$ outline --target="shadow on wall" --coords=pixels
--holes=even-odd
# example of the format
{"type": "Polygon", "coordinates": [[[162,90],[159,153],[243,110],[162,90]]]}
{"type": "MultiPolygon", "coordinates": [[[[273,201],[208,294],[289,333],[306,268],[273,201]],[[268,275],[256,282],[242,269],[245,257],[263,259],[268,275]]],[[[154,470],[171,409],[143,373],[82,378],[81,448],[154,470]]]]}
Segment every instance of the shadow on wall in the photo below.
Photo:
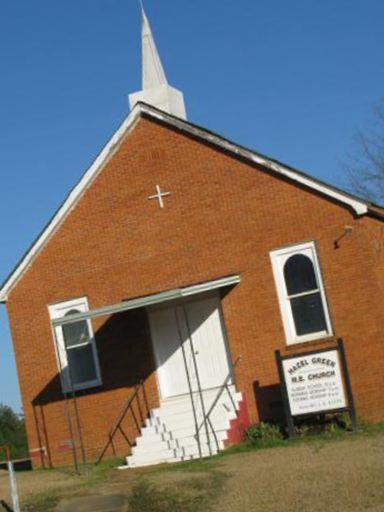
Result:
{"type": "MultiPolygon", "coordinates": [[[[134,388],[142,382],[146,382],[149,376],[153,374],[156,369],[146,309],[136,309],[111,315],[94,334],[96,342],[103,385],[98,387],[76,392],[76,397],[93,396],[117,389],[127,388],[127,401],[134,388]]],[[[36,396],[32,402],[35,426],[40,447],[45,446],[46,454],[39,453],[35,456],[40,456],[43,467],[45,456],[50,467],[52,463],[48,428],[51,432],[56,426],[47,422],[47,406],[54,403],[64,402],[59,371],[55,376],[36,396]]],[[[190,322],[192,334],[211,313],[210,308],[196,320],[190,322]]],[[[111,429],[124,404],[113,404],[114,416],[108,419],[111,429]]],[[[150,408],[157,406],[146,401],[136,406],[140,409],[141,404],[147,418],[150,408]]],[[[176,347],[172,346],[170,351],[161,355],[167,358],[172,356],[176,347]]],[[[67,440],[67,445],[58,449],[70,451],[69,440],[67,440]]],[[[232,287],[220,293],[222,299],[232,287]]],[[[141,426],[133,417],[137,432],[141,426]]],[[[143,415],[139,409],[138,414],[140,420],[143,415]]],[[[78,411],[74,410],[75,417],[78,411]]],[[[172,306],[173,302],[167,305],[172,306]]],[[[72,408],[76,405],[72,404],[72,408]]]]}
{"type": "MultiPolygon", "coordinates": [[[[152,352],[147,318],[145,310],[139,309],[111,315],[95,333],[95,337],[98,353],[103,384],[101,386],[76,392],[76,398],[103,393],[117,389],[127,388],[127,400],[133,389],[152,374],[155,368],[152,352]]],[[[36,395],[32,402],[35,424],[38,438],[39,446],[45,446],[48,465],[52,467],[48,429],[52,430],[55,426],[47,425],[46,414],[46,407],[53,403],[64,402],[64,398],[61,386],[60,374],[58,372],[53,379],[36,395]]],[[[124,403],[116,404],[115,415],[111,420],[111,428],[124,403]]],[[[149,413],[147,404],[145,404],[145,414],[149,413]]],[[[44,457],[40,453],[42,462],[44,457]]]]}
{"type": "Polygon", "coordinates": [[[259,421],[276,423],[280,424],[284,423],[284,412],[280,384],[275,384],[261,387],[259,381],[254,381],[253,386],[254,394],[258,413],[259,421]]]}

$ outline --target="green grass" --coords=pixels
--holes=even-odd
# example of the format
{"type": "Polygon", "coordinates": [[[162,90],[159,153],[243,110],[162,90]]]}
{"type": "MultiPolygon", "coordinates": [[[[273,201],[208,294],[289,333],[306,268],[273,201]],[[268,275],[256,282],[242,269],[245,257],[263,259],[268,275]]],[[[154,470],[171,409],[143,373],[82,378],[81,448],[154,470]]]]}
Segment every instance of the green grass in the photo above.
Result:
{"type": "Polygon", "coordinates": [[[62,498],[56,493],[52,491],[51,492],[41,493],[34,496],[23,503],[22,508],[23,512],[48,512],[54,509],[60,500],[62,498]]]}
{"type": "Polygon", "coordinates": [[[347,431],[341,428],[337,428],[328,432],[318,434],[308,434],[288,439],[275,439],[259,440],[253,443],[246,441],[228,448],[216,455],[207,459],[187,461],[176,464],[172,466],[163,468],[154,468],[154,471],[171,471],[204,472],[215,469],[217,460],[224,457],[239,453],[244,453],[259,450],[280,447],[287,448],[302,444],[313,444],[327,442],[341,441],[344,439],[357,439],[376,435],[384,431],[384,423],[371,424],[367,425],[361,423],[356,433],[347,431]]]}
{"type": "Polygon", "coordinates": [[[91,487],[96,485],[107,480],[112,470],[123,464],[123,459],[118,459],[114,458],[103,461],[99,465],[89,464],[85,465],[80,468],[80,475],[86,477],[85,486],[91,487]]]}
{"type": "MultiPolygon", "coordinates": [[[[73,468],[65,467],[51,470],[49,469],[34,470],[42,475],[52,471],[56,473],[61,473],[78,479],[78,484],[74,482],[70,488],[75,493],[79,485],[84,489],[88,489],[96,486],[101,483],[105,483],[110,477],[112,470],[122,463],[122,459],[109,459],[96,466],[93,464],[88,464],[79,466],[79,474],[77,474],[73,468]]],[[[52,490],[36,494],[22,503],[22,508],[23,512],[48,512],[54,509],[62,497],[62,490],[58,490],[52,489],[52,490]]]]}
{"type": "Polygon", "coordinates": [[[34,470],[37,471],[52,471],[61,472],[64,474],[82,479],[85,486],[91,487],[100,483],[101,482],[105,482],[111,470],[123,464],[123,459],[118,458],[114,458],[103,461],[97,465],[91,463],[79,465],[79,471],[77,474],[73,467],[62,467],[51,470],[47,469],[43,470],[34,470]]]}
{"type": "MultiPolygon", "coordinates": [[[[129,499],[129,512],[187,512],[208,511],[224,486],[227,475],[221,472],[215,471],[210,468],[209,474],[197,478],[194,476],[181,482],[175,482],[171,485],[163,487],[154,484],[144,479],[135,485],[129,499]]],[[[196,471],[196,465],[188,467],[196,471]]]]}
{"type": "Polygon", "coordinates": [[[384,423],[367,425],[360,424],[356,433],[350,432],[340,428],[336,428],[331,431],[319,434],[308,434],[301,436],[297,436],[290,439],[277,439],[259,440],[253,443],[246,441],[237,445],[228,448],[222,452],[221,452],[215,457],[224,457],[233,454],[271,448],[282,447],[289,448],[301,444],[312,444],[328,442],[340,441],[348,439],[358,439],[362,437],[368,437],[384,432],[384,423]]]}
{"type": "MultiPolygon", "coordinates": [[[[299,445],[311,444],[317,452],[328,443],[337,442],[352,441],[376,436],[384,433],[384,423],[372,425],[360,425],[356,434],[337,428],[323,434],[307,434],[290,439],[279,439],[259,440],[255,443],[245,442],[227,449],[215,456],[208,458],[149,468],[143,474],[137,473],[137,481],[132,482],[134,487],[128,488],[130,512],[187,512],[208,511],[224,487],[228,476],[221,469],[220,460],[231,455],[274,448],[292,448],[299,445]]],[[[65,491],[66,495],[74,495],[78,493],[80,488],[87,490],[91,489],[102,483],[108,483],[116,473],[114,468],[121,464],[121,459],[113,459],[102,462],[99,466],[89,465],[81,466],[81,473],[70,488],[65,491]]],[[[23,512],[47,512],[52,511],[60,499],[59,491],[52,490],[35,496],[24,504],[23,512]]],[[[64,468],[54,471],[72,476],[76,476],[73,469],[64,468]]]]}
{"type": "Polygon", "coordinates": [[[179,462],[175,464],[164,466],[158,468],[154,468],[154,471],[177,472],[200,473],[209,473],[215,471],[216,467],[215,460],[218,456],[214,456],[209,458],[191,460],[183,462],[179,462]]]}

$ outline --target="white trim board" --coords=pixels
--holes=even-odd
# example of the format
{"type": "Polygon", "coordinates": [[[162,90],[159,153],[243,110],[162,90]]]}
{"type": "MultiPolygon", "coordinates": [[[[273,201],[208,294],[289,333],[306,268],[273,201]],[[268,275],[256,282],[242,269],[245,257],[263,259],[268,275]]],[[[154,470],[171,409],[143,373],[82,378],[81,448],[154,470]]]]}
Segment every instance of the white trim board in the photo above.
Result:
{"type": "Polygon", "coordinates": [[[98,317],[108,315],[124,312],[129,310],[151,306],[203,293],[225,287],[235,285],[241,282],[241,275],[234,275],[177,289],[169,290],[142,297],[132,299],[116,304],[106,306],[88,311],[84,313],[75,314],[65,317],[56,318],[52,319],[52,325],[55,327],[87,319],[87,320],[98,317]]]}
{"type": "MultiPolygon", "coordinates": [[[[68,351],[76,347],[66,347],[64,333],[61,326],[56,327],[52,326],[52,332],[58,367],[60,374],[62,388],[64,392],[69,392],[73,390],[82,390],[100,386],[102,385],[102,379],[97,349],[92,324],[89,319],[83,319],[86,321],[89,336],[86,342],[78,346],[84,347],[90,345],[91,347],[95,373],[95,379],[86,381],[76,384],[73,382],[69,365],[68,351]]],[[[65,318],[67,313],[73,309],[84,314],[90,310],[87,297],[83,297],[47,306],[52,323],[56,319],[65,318]]]]}
{"type": "Polygon", "coordinates": [[[271,251],[270,256],[282,321],[285,333],[286,343],[288,345],[303,343],[332,336],[333,332],[325,290],[315,242],[310,241],[303,243],[294,245],[271,251]],[[300,335],[297,334],[291,303],[292,296],[289,296],[286,286],[286,280],[284,274],[284,268],[285,264],[291,256],[299,254],[307,256],[313,266],[313,270],[317,284],[317,289],[307,290],[305,294],[319,293],[321,298],[325,322],[325,329],[321,331],[312,331],[308,334],[300,335]]]}
{"type": "Polygon", "coordinates": [[[159,121],[207,142],[248,161],[253,164],[261,165],[277,174],[324,195],[351,208],[358,215],[368,214],[368,203],[364,201],[288,167],[227,140],[218,135],[143,103],[138,103],[123,122],[96,159],[67,197],[56,213],[5,281],[0,290],[0,302],[6,302],[9,294],[18,281],[32,263],[49,239],[62,223],[68,214],[75,206],[82,195],[102,169],[112,154],[116,147],[127,133],[133,129],[137,121],[142,115],[159,121]]]}

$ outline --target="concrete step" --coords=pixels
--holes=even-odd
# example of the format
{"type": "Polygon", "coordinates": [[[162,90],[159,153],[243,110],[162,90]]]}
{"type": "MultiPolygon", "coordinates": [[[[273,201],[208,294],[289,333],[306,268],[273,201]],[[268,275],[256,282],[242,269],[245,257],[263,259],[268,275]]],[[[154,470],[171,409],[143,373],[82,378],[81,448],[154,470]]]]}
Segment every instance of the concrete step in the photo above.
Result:
{"type": "Polygon", "coordinates": [[[137,465],[138,463],[141,464],[152,461],[165,461],[169,459],[172,459],[178,456],[175,450],[167,448],[165,449],[161,449],[149,452],[140,453],[142,452],[133,454],[126,458],[128,465],[133,461],[137,465]]]}
{"type": "MultiPolygon", "coordinates": [[[[159,443],[166,442],[170,443],[175,441],[179,441],[181,447],[184,443],[184,439],[187,443],[189,438],[195,439],[195,430],[188,429],[185,431],[178,431],[177,434],[178,434],[176,438],[173,437],[174,434],[171,432],[163,434],[158,434],[151,436],[142,436],[136,439],[136,447],[142,447],[146,446],[153,450],[159,443]]],[[[220,430],[216,432],[216,436],[219,441],[224,441],[227,437],[227,430],[220,430]]],[[[200,438],[206,440],[206,434],[204,428],[200,432],[200,438]]],[[[209,436],[212,442],[215,438],[215,437],[211,432],[209,436]]]]}
{"type": "MultiPolygon", "coordinates": [[[[189,427],[193,427],[195,430],[195,419],[192,413],[187,413],[183,415],[176,415],[168,416],[167,418],[159,417],[148,419],[146,425],[149,427],[156,427],[158,432],[167,432],[189,427]]],[[[214,410],[209,418],[213,427],[219,430],[230,420],[237,418],[237,411],[231,410],[232,411],[222,410],[214,410]]],[[[197,420],[199,427],[203,422],[203,416],[199,416],[197,420]]]]}
{"type": "MultiPolygon", "coordinates": [[[[144,467],[157,465],[162,464],[176,463],[190,460],[199,459],[200,455],[198,453],[194,455],[187,455],[180,457],[176,457],[171,459],[167,459],[149,460],[145,462],[141,462],[129,457],[126,458],[126,464],[118,467],[119,470],[131,469],[137,467],[144,467]]],[[[202,457],[205,458],[211,455],[207,452],[202,452],[202,457]]]]}
{"type": "MultiPolygon", "coordinates": [[[[160,450],[146,453],[140,453],[134,454],[126,458],[127,465],[130,467],[137,467],[147,465],[164,463],[165,462],[172,462],[199,457],[199,451],[197,442],[195,446],[189,446],[177,449],[160,450]]],[[[216,448],[212,446],[210,451],[207,445],[202,445],[201,449],[203,458],[204,457],[217,454],[218,452],[216,448]]]]}
{"type": "MultiPolygon", "coordinates": [[[[163,440],[176,439],[184,437],[193,436],[196,434],[195,424],[192,425],[182,425],[177,427],[172,430],[167,431],[165,425],[161,426],[161,431],[158,431],[156,427],[148,427],[144,430],[143,437],[150,438],[157,435],[161,435],[163,440]]],[[[220,423],[215,423],[215,432],[225,432],[229,429],[230,425],[230,420],[227,420],[220,423]]],[[[200,428],[200,432],[205,431],[204,426],[200,428]]]]}
{"type": "MultiPolygon", "coordinates": [[[[151,411],[149,420],[155,420],[159,417],[164,423],[170,418],[174,418],[187,417],[194,421],[194,415],[193,411],[190,406],[189,409],[184,410],[180,411],[173,410],[169,411],[164,411],[160,409],[156,409],[151,411]]],[[[210,413],[211,418],[221,414],[221,413],[236,412],[239,408],[240,402],[235,402],[236,409],[231,402],[224,401],[222,402],[218,402],[210,413]]],[[[200,422],[204,417],[203,411],[200,409],[196,410],[196,416],[200,422]]],[[[205,414],[209,413],[209,408],[205,408],[205,414]]]]}
{"type": "MultiPolygon", "coordinates": [[[[132,454],[154,453],[154,452],[165,449],[175,450],[192,446],[197,446],[197,441],[194,435],[189,437],[179,438],[166,441],[162,440],[156,443],[139,443],[134,447],[132,449],[132,454]]],[[[208,436],[212,448],[217,448],[217,442],[220,449],[224,448],[224,442],[227,438],[226,432],[222,430],[216,437],[212,434],[208,436]]],[[[201,445],[208,446],[207,438],[204,432],[200,436],[201,445]]]]}
{"type": "MultiPolygon", "coordinates": [[[[196,437],[196,422],[191,406],[190,396],[176,397],[161,403],[161,407],[151,411],[150,416],[146,421],[146,425],[141,430],[141,435],[136,441],[136,446],[132,448],[132,453],[126,460],[126,467],[135,467],[189,460],[200,456],[199,447],[196,437]]],[[[197,421],[200,428],[199,437],[201,452],[201,456],[205,457],[215,454],[225,446],[232,420],[236,419],[242,397],[242,393],[236,393],[232,386],[231,394],[235,402],[236,411],[230,397],[225,393],[217,402],[210,416],[209,435],[209,441],[206,437],[206,428],[202,425],[204,416],[201,405],[196,407],[197,415],[197,421]],[[214,431],[212,433],[211,424],[214,431]]],[[[207,412],[217,396],[217,389],[203,392],[207,412]]]]}
{"type": "MultiPolygon", "coordinates": [[[[152,412],[155,416],[160,412],[164,413],[164,415],[176,413],[183,413],[191,410],[192,406],[190,396],[186,396],[173,398],[162,401],[159,408],[153,409],[152,412]]],[[[211,393],[207,392],[204,395],[204,404],[206,411],[210,408],[217,396],[218,389],[211,393]]],[[[233,407],[232,402],[227,393],[225,391],[221,396],[216,405],[223,402],[227,403],[233,407]]],[[[231,395],[236,403],[239,403],[242,399],[242,393],[236,393],[232,388],[231,395]]],[[[201,410],[201,403],[199,395],[194,395],[194,402],[196,410],[201,410]]]]}
{"type": "Polygon", "coordinates": [[[160,441],[166,441],[172,439],[172,433],[170,432],[162,432],[158,433],[155,429],[151,427],[152,428],[147,428],[143,431],[142,435],[137,438],[136,440],[136,444],[145,443],[154,443],[160,441]]]}

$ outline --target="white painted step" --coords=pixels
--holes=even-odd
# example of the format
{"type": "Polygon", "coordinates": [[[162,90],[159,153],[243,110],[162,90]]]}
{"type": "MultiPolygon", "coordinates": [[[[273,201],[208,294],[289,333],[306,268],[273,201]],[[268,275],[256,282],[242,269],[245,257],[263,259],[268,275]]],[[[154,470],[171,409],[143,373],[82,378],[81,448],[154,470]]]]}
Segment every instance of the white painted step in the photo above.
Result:
{"type": "MultiPolygon", "coordinates": [[[[192,410],[190,397],[187,395],[162,402],[160,407],[151,411],[150,418],[146,420],[146,426],[141,429],[141,434],[136,441],[136,446],[132,448],[132,453],[127,459],[127,467],[135,467],[188,460],[199,457],[199,448],[196,438],[196,428],[195,417],[192,410]]],[[[203,457],[215,454],[224,447],[227,438],[231,420],[236,418],[242,396],[241,393],[236,393],[233,386],[231,394],[234,400],[236,411],[232,402],[228,395],[221,396],[210,416],[211,423],[208,427],[209,433],[209,444],[206,435],[206,430],[203,424],[203,417],[202,408],[196,407],[200,432],[199,439],[203,457]]],[[[207,405],[206,410],[207,412],[217,396],[217,390],[210,390],[204,393],[204,399],[207,405]]]]}
{"type": "MultiPolygon", "coordinates": [[[[161,401],[160,407],[153,411],[161,410],[165,412],[179,412],[185,410],[190,410],[192,406],[190,395],[186,395],[181,398],[179,397],[171,398],[161,401]]],[[[242,398],[242,394],[231,390],[231,394],[232,400],[229,396],[225,391],[220,397],[216,403],[224,402],[232,403],[232,401],[239,402],[242,398]]],[[[204,393],[203,396],[204,405],[207,410],[211,407],[213,403],[217,398],[217,390],[213,393],[209,392],[204,393]]],[[[200,408],[202,404],[201,399],[199,395],[194,395],[193,400],[195,408],[200,408]]]]}
{"type": "MultiPolygon", "coordinates": [[[[170,443],[177,441],[182,445],[184,444],[184,440],[189,441],[187,440],[191,438],[195,439],[195,430],[188,429],[185,431],[178,431],[178,434],[175,438],[173,437],[174,433],[157,434],[152,436],[142,436],[136,439],[137,445],[133,448],[142,447],[148,447],[148,449],[155,449],[156,446],[163,442],[170,443]]],[[[215,431],[217,439],[220,441],[227,439],[227,429],[221,430],[215,431]]],[[[200,439],[206,440],[206,435],[205,431],[200,431],[200,439]]],[[[215,437],[211,432],[209,436],[212,441],[215,441],[215,437]]]]}
{"type": "MultiPolygon", "coordinates": [[[[175,461],[175,459],[182,460],[186,460],[199,457],[199,452],[197,444],[194,447],[190,446],[182,449],[166,450],[159,450],[154,452],[135,454],[126,458],[127,465],[131,467],[136,467],[151,464],[158,464],[171,461],[175,461]]],[[[217,449],[213,447],[209,450],[208,446],[203,445],[201,448],[202,456],[206,457],[217,454],[217,449]]]]}
{"type": "MultiPolygon", "coordinates": [[[[159,430],[156,426],[148,427],[142,431],[142,435],[143,441],[154,442],[159,439],[163,440],[167,440],[192,436],[196,435],[196,429],[194,424],[185,424],[181,423],[179,424],[167,426],[163,424],[159,430]]],[[[222,419],[221,422],[217,421],[212,425],[215,431],[215,432],[226,431],[230,428],[230,419],[222,419]]],[[[199,430],[200,435],[206,434],[206,430],[203,424],[199,430]]],[[[212,432],[212,430],[208,424],[208,432],[212,432]]]]}
{"type": "MultiPolygon", "coordinates": [[[[173,412],[172,414],[169,412],[165,413],[159,409],[151,412],[150,418],[148,419],[150,423],[152,423],[159,419],[166,424],[169,420],[171,421],[182,418],[187,419],[191,422],[195,422],[195,415],[191,409],[184,411],[180,412],[173,412]]],[[[215,417],[219,416],[223,414],[231,413],[235,415],[239,407],[236,402],[236,410],[231,403],[230,405],[219,402],[209,416],[213,422],[215,417]]],[[[199,422],[203,421],[204,417],[207,413],[207,410],[204,416],[201,410],[196,412],[196,417],[199,422]]]]}
{"type": "MultiPolygon", "coordinates": [[[[195,436],[188,436],[190,437],[179,438],[166,441],[161,440],[160,442],[154,443],[141,443],[132,448],[132,454],[154,453],[156,451],[163,449],[171,449],[171,450],[193,446],[196,447],[197,443],[195,436]]],[[[217,448],[217,443],[221,450],[224,446],[224,441],[227,439],[226,432],[222,431],[216,437],[211,433],[208,438],[212,448],[217,448]]],[[[200,436],[200,441],[201,445],[208,446],[207,436],[204,434],[200,436]]]]}
{"type": "MultiPolygon", "coordinates": [[[[171,431],[191,426],[195,427],[195,418],[191,412],[183,414],[177,414],[164,418],[160,416],[146,420],[146,426],[150,427],[154,427],[158,429],[158,432],[171,431]]],[[[210,417],[212,425],[222,425],[226,424],[228,420],[235,419],[237,416],[237,411],[232,409],[228,411],[224,408],[214,409],[210,417]]],[[[200,428],[203,422],[204,416],[200,414],[197,418],[197,422],[200,428]]]]}

